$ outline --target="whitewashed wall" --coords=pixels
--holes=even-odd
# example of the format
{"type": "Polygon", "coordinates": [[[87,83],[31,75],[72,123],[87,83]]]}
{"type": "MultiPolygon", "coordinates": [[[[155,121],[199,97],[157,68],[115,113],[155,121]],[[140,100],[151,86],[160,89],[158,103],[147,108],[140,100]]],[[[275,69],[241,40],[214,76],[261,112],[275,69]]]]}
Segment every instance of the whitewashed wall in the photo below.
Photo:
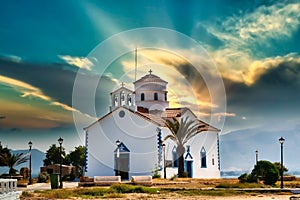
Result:
{"type": "MultiPolygon", "coordinates": [[[[190,145],[190,152],[193,157],[193,169],[192,178],[220,178],[220,171],[218,167],[218,136],[217,132],[201,132],[189,141],[185,146],[190,145]],[[201,168],[200,156],[200,152],[203,146],[206,151],[206,158],[207,168],[201,168]]],[[[166,160],[172,160],[172,153],[173,147],[177,145],[171,140],[168,140],[165,142],[166,146],[166,160]]],[[[169,167],[167,169],[167,178],[171,178],[178,173],[178,169],[169,167]]],[[[188,116],[191,120],[195,120],[195,115],[188,110],[184,114],[182,117],[184,118],[188,116]]],[[[162,128],[163,138],[171,132],[166,128],[162,128]]]]}
{"type": "Polygon", "coordinates": [[[147,175],[151,175],[158,161],[157,138],[157,131],[156,133],[157,126],[142,118],[123,108],[118,108],[111,114],[87,129],[88,133],[88,168],[86,174],[87,176],[106,175],[114,175],[114,151],[116,148],[115,140],[119,140],[125,144],[130,151],[130,168],[129,177],[136,174],[147,175]],[[125,116],[123,118],[119,116],[119,111],[125,112],[125,116]]]}

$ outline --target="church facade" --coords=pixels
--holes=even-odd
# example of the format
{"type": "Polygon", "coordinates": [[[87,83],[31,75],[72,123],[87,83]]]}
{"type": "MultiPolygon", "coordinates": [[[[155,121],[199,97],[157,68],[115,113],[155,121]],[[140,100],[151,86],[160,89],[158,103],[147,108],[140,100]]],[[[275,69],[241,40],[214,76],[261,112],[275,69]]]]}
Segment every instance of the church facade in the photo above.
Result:
{"type": "Polygon", "coordinates": [[[133,175],[152,175],[156,172],[163,177],[170,178],[177,175],[178,169],[178,156],[176,152],[176,143],[170,140],[163,141],[163,138],[170,134],[170,130],[165,126],[165,120],[175,118],[178,120],[188,118],[201,126],[206,125],[207,131],[201,132],[191,139],[185,146],[186,152],[184,155],[184,164],[185,171],[188,177],[197,178],[220,178],[219,137],[219,130],[200,120],[197,117],[189,108],[169,108],[167,85],[166,81],[155,75],[154,75],[150,69],[149,74],[134,82],[134,92],[123,85],[111,93],[111,99],[110,112],[105,115],[84,129],[86,142],[86,155],[85,176],[106,176],[120,175],[123,180],[129,179],[133,175]]]}

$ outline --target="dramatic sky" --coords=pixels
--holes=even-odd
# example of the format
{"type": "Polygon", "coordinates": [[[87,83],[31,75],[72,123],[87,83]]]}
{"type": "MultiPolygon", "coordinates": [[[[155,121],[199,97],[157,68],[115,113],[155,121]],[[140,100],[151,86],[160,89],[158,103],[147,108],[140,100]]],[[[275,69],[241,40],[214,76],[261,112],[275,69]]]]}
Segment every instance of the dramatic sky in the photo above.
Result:
{"type": "MultiPolygon", "coordinates": [[[[123,82],[131,89],[134,78],[134,49],[138,47],[138,77],[144,76],[151,67],[154,73],[169,82],[169,95],[170,105],[174,107],[185,106],[190,107],[202,119],[213,124],[222,130],[222,135],[251,133],[269,135],[274,132],[295,133],[293,138],[286,138],[286,146],[297,138],[297,134],[300,130],[300,49],[299,42],[300,2],[291,0],[254,0],[250,1],[228,0],[202,0],[174,1],[162,0],[140,1],[79,0],[23,1],[1,1],[0,15],[0,119],[0,141],[11,149],[25,149],[29,140],[33,142],[34,148],[44,151],[60,137],[64,137],[64,145],[68,151],[83,143],[83,128],[93,121],[108,112],[109,100],[109,93],[123,82]]],[[[278,147],[277,134],[273,142],[278,147]]],[[[260,142],[259,136],[251,145],[260,142]]],[[[239,167],[224,164],[228,168],[239,167]]],[[[236,147],[230,151],[239,152],[236,147]]],[[[253,152],[259,147],[253,146],[253,152]]],[[[295,169],[300,166],[294,163],[295,169]]],[[[264,151],[262,143],[260,151],[264,151]]]]}

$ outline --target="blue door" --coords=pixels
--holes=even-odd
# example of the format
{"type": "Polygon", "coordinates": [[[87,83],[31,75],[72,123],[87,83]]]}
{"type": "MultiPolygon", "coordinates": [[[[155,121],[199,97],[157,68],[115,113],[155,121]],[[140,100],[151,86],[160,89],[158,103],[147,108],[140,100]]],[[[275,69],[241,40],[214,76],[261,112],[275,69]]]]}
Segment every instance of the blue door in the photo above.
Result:
{"type": "Polygon", "coordinates": [[[186,171],[189,178],[192,178],[193,170],[193,161],[186,161],[186,171]]]}

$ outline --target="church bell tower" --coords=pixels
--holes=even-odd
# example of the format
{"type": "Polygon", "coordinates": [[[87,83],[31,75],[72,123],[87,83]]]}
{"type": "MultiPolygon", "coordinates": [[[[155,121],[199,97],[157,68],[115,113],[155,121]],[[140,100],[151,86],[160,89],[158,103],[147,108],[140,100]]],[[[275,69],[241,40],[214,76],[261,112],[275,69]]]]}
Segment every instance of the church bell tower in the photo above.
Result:
{"type": "Polygon", "coordinates": [[[148,109],[150,113],[154,114],[158,114],[165,110],[165,109],[169,107],[169,103],[167,99],[167,92],[166,88],[168,83],[152,73],[152,70],[150,69],[148,74],[144,76],[140,79],[134,82],[135,96],[135,102],[137,107],[148,109]]]}

